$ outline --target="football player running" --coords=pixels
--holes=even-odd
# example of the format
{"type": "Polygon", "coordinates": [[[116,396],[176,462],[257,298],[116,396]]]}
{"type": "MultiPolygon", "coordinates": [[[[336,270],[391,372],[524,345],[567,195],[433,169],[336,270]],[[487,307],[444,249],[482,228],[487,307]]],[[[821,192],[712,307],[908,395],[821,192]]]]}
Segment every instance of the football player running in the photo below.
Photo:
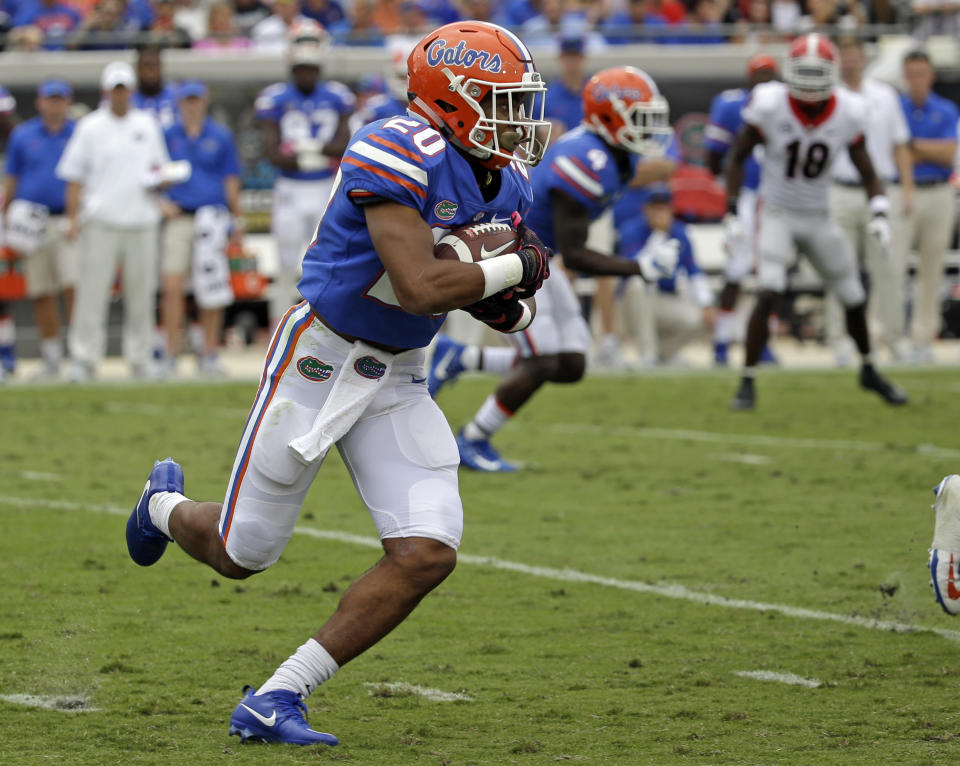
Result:
{"type": "Polygon", "coordinates": [[[808,34],[793,42],[783,72],[784,82],[757,84],[742,111],[744,124],[736,139],[726,177],[729,212],[724,226],[729,233],[744,225],[736,214],[746,161],[758,143],[764,146],[760,191],[761,206],[757,238],[759,259],[757,301],[748,323],[745,366],[740,384],[731,405],[734,410],[752,410],[756,402],[754,371],[769,337],[768,320],[787,284],[787,273],[795,248],[804,254],[845,307],[847,330],[861,354],[860,385],[877,393],[890,405],[906,404],[907,394],[881,376],[874,367],[866,321],[866,298],[853,252],[839,225],[829,214],[830,167],[839,152],[846,150],[861,176],[873,217],[867,228],[889,250],[891,236],[886,214],[890,206],[866,151],[864,136],[867,115],[864,100],[852,93],[837,89],[837,52],[828,39],[818,34],[808,34]]]}
{"type": "Polygon", "coordinates": [[[301,262],[306,245],[311,241],[318,218],[331,193],[335,172],[335,160],[342,155],[350,136],[349,121],[355,102],[354,94],[342,83],[321,80],[322,66],[329,53],[329,34],[313,20],[300,20],[292,26],[289,33],[288,57],[291,77],[290,81],[269,86],[260,93],[255,102],[255,113],[260,123],[266,157],[280,173],[274,184],[271,229],[277,245],[279,268],[270,291],[269,312],[271,324],[276,323],[297,295],[295,287],[301,274],[301,262]]]}
{"type": "Polygon", "coordinates": [[[309,727],[303,700],[342,666],[390,633],[454,568],[462,531],[462,506],[458,491],[456,443],[444,416],[427,392],[424,350],[450,310],[462,307],[501,332],[522,331],[534,316],[532,297],[548,274],[548,252],[520,222],[521,249],[477,264],[435,259],[434,243],[448,229],[482,221],[515,219],[532,201],[525,165],[537,163],[544,150],[536,132],[547,125],[542,116],[544,85],[524,44],[510,32],[491,24],[466,21],[441,27],[418,42],[409,59],[411,104],[408,116],[380,120],[362,128],[346,147],[331,199],[304,259],[300,290],[306,299],[289,310],[276,330],[265,361],[261,384],[243,432],[223,502],[195,502],[185,497],[183,471],[171,458],[157,463],[127,524],[128,553],[144,567],[159,560],[170,540],[227,578],[246,578],[276,563],[291,536],[300,508],[329,448],[335,443],[383,541],[384,556],[346,590],[333,616],[258,688],[249,688],[231,716],[229,730],[245,739],[302,744],[337,744],[337,738],[309,727]]]}
{"type": "MultiPolygon", "coordinates": [[[[564,267],[583,274],[618,276],[641,276],[649,282],[672,274],[677,262],[677,251],[648,253],[638,261],[594,252],[586,245],[590,223],[598,218],[630,183],[639,160],[663,155],[673,134],[668,122],[668,105],[647,73],[632,67],[615,67],[599,72],[589,79],[583,89],[584,121],[550,145],[542,164],[530,174],[535,199],[527,221],[548,246],[563,256],[564,267]]],[[[516,466],[503,459],[489,440],[546,382],[575,383],[584,376],[590,332],[567,276],[557,268],[538,297],[538,317],[534,326],[509,338],[518,351],[518,360],[468,424],[457,435],[461,464],[471,469],[492,472],[516,470],[516,466]]],[[[430,377],[434,391],[466,369],[461,357],[466,348],[447,339],[435,355],[436,364],[430,377]]]]}

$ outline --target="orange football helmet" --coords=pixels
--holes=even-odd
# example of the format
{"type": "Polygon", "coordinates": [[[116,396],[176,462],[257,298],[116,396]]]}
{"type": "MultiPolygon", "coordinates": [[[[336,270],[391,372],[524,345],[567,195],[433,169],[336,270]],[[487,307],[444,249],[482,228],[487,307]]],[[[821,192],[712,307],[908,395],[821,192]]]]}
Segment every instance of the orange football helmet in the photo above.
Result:
{"type": "Polygon", "coordinates": [[[651,77],[641,70],[633,67],[623,66],[602,70],[588,79],[582,94],[585,124],[612,146],[647,156],[661,156],[666,150],[673,132],[669,124],[669,107],[651,77]]]}
{"type": "Polygon", "coordinates": [[[540,161],[549,138],[550,123],[543,119],[545,86],[525,45],[512,32],[493,24],[475,21],[463,21],[446,25],[430,33],[416,44],[408,60],[410,110],[424,118],[456,145],[478,159],[483,166],[494,169],[502,168],[513,160],[534,166],[540,161]]]}

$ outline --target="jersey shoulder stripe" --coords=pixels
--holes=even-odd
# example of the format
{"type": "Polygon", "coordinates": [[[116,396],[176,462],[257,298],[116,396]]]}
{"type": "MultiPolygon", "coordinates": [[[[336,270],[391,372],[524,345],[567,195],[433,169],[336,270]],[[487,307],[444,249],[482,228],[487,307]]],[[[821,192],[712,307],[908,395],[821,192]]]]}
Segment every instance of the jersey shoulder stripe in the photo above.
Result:
{"type": "Polygon", "coordinates": [[[562,178],[573,185],[580,193],[589,198],[597,199],[603,196],[603,185],[595,178],[584,172],[569,156],[561,155],[556,158],[552,164],[554,171],[562,178]]]}
{"type": "Polygon", "coordinates": [[[427,186],[428,180],[427,171],[391,152],[373,145],[362,139],[354,142],[348,147],[348,152],[363,157],[376,165],[380,166],[407,177],[423,187],[427,186]]]}
{"type": "MultiPolygon", "coordinates": [[[[351,157],[343,157],[342,163],[355,166],[374,175],[403,187],[409,190],[421,199],[426,199],[426,193],[424,189],[403,177],[379,166],[351,157]]],[[[369,192],[363,191],[360,196],[372,196],[369,192]]],[[[349,192],[349,195],[354,196],[353,190],[349,192]]]]}

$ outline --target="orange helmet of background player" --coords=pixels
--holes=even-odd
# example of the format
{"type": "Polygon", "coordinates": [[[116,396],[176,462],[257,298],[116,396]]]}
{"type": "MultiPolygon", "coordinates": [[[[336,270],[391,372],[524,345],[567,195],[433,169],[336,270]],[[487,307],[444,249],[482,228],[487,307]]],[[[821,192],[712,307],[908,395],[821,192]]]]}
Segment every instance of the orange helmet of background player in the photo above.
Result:
{"type": "Polygon", "coordinates": [[[583,89],[584,120],[588,127],[602,137],[609,145],[647,156],[659,156],[665,152],[672,134],[668,119],[669,113],[668,105],[652,79],[640,69],[624,66],[602,70],[590,78],[583,89]]]}

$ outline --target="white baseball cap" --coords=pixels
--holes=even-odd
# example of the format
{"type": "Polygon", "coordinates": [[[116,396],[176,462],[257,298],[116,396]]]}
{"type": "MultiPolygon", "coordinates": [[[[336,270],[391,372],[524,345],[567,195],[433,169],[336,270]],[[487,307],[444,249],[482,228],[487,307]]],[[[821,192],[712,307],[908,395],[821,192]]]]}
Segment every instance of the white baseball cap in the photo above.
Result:
{"type": "Polygon", "coordinates": [[[102,91],[112,91],[115,87],[123,86],[133,90],[136,84],[136,76],[132,67],[128,62],[116,61],[108,64],[103,70],[100,81],[102,91]]]}

